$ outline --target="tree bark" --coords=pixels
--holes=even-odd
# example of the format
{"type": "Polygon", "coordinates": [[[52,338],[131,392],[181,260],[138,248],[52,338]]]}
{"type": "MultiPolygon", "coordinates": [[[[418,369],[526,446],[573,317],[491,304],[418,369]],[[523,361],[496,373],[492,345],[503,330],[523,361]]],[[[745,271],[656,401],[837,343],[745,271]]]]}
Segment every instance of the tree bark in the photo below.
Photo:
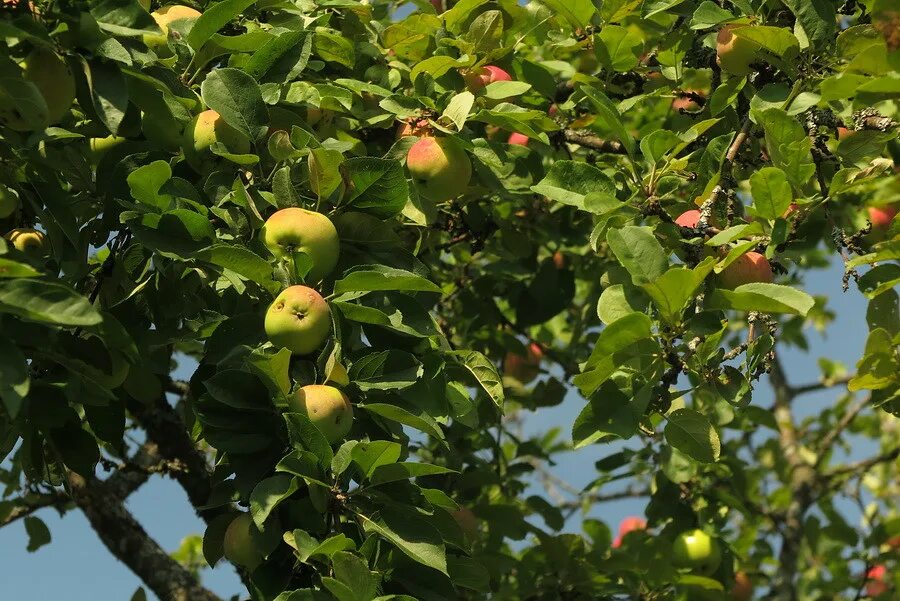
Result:
{"type": "Polygon", "coordinates": [[[102,482],[93,478],[88,480],[69,471],[68,480],[72,496],[78,506],[82,510],[101,540],[114,556],[126,565],[163,601],[221,601],[219,597],[201,586],[191,573],[170,557],[146,532],[125,507],[121,500],[108,491],[102,482]]]}

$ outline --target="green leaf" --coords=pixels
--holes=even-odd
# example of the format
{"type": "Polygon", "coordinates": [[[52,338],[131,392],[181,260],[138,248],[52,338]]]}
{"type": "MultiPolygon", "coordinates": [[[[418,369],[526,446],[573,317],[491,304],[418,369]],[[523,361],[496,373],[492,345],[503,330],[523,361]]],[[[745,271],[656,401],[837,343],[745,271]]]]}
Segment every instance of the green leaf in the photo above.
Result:
{"type": "Polygon", "coordinates": [[[370,480],[373,485],[381,484],[403,480],[407,480],[421,476],[425,476],[452,473],[456,473],[456,471],[446,467],[424,463],[414,462],[401,462],[378,466],[378,467],[372,471],[370,480]]]}
{"type": "Polygon", "coordinates": [[[370,157],[349,158],[343,165],[349,175],[352,184],[348,190],[347,202],[353,209],[370,214],[382,219],[388,219],[395,216],[401,212],[409,199],[409,191],[402,165],[399,160],[370,157]]]}
{"type": "Polygon", "coordinates": [[[640,417],[626,395],[610,381],[606,381],[600,387],[596,394],[592,394],[587,404],[574,421],[572,429],[572,437],[576,450],[597,442],[608,442],[614,437],[628,440],[636,433],[640,417]]]}
{"type": "Polygon", "coordinates": [[[416,414],[396,405],[380,403],[366,403],[358,407],[364,410],[379,415],[383,417],[411,427],[430,435],[440,441],[444,442],[445,436],[438,423],[429,415],[424,410],[416,414]]]}
{"type": "Polygon", "coordinates": [[[386,539],[415,561],[448,575],[447,569],[446,550],[440,535],[425,519],[412,509],[397,508],[384,508],[381,513],[380,519],[374,519],[360,513],[356,515],[361,519],[366,532],[374,532],[386,539]]]}
{"type": "Polygon", "coordinates": [[[0,313],[11,313],[28,320],[66,326],[90,326],[97,325],[103,321],[102,315],[91,304],[87,299],[65,285],[59,283],[34,279],[15,279],[0,281],[0,313]]]}
{"type": "Polygon", "coordinates": [[[34,267],[25,263],[1,257],[0,258],[0,278],[28,278],[40,276],[41,272],[37,271],[34,267]]]}
{"type": "Polygon", "coordinates": [[[353,41],[339,32],[322,27],[317,27],[315,33],[313,40],[313,51],[321,58],[327,62],[337,63],[346,67],[351,70],[356,62],[355,49],[353,41]]]}
{"type": "Polygon", "coordinates": [[[328,198],[344,182],[339,168],[344,161],[343,155],[336,150],[323,148],[316,148],[311,150],[308,159],[308,164],[310,176],[310,186],[320,200],[328,198]]]}
{"type": "Polygon", "coordinates": [[[783,215],[788,208],[793,198],[791,187],[784,172],[776,167],[766,167],[754,173],[750,176],[751,191],[753,198],[753,205],[756,215],[765,219],[773,220],[783,215]]]}
{"type": "Polygon", "coordinates": [[[626,72],[638,65],[639,55],[644,45],[640,35],[634,30],[616,25],[606,25],[601,30],[597,37],[601,43],[595,46],[600,64],[619,72],[626,72]]]}
{"type": "Polygon", "coordinates": [[[430,57],[420,62],[414,66],[410,73],[410,79],[414,84],[419,76],[424,73],[428,74],[433,78],[438,78],[445,74],[452,69],[468,67],[471,63],[448,56],[444,55],[439,55],[430,57]]]}
{"type": "Polygon", "coordinates": [[[24,526],[29,538],[29,541],[26,550],[31,554],[43,546],[51,542],[51,534],[49,529],[44,522],[40,518],[33,516],[28,516],[24,518],[24,526]]]}
{"type": "Polygon", "coordinates": [[[712,270],[715,262],[710,259],[694,269],[690,269],[678,267],[670,269],[657,279],[640,285],[651,298],[660,312],[660,316],[667,322],[674,325],[681,321],[683,311],[690,299],[694,297],[696,292],[706,277],[712,270]]]}
{"type": "Polygon", "coordinates": [[[377,467],[396,463],[400,457],[402,450],[401,445],[391,441],[376,440],[374,441],[363,441],[354,446],[351,452],[352,461],[359,466],[364,478],[368,479],[377,467]]]}
{"type": "Polygon", "coordinates": [[[718,460],[720,453],[720,442],[718,434],[707,418],[702,414],[691,409],[683,408],[674,411],[667,416],[668,422],[664,430],[665,437],[670,445],[686,455],[699,462],[710,463],[718,460]]]}
{"type": "Polygon", "coordinates": [[[616,107],[608,97],[600,90],[583,83],[578,89],[582,93],[592,102],[597,113],[598,120],[602,122],[623,145],[630,156],[633,156],[635,149],[633,137],[629,134],[622,121],[621,115],[616,107]]]}
{"type": "Polygon", "coordinates": [[[782,0],[787,7],[794,13],[808,38],[814,47],[821,48],[830,45],[833,41],[838,26],[834,3],[829,0],[782,0]]]}
{"type": "Polygon", "coordinates": [[[775,314],[793,314],[806,316],[815,304],[814,299],[806,292],[787,286],[768,283],[750,283],[739,286],[733,291],[717,289],[708,298],[706,307],[714,309],[730,309],[742,311],[756,311],[775,314]]]}
{"type": "Polygon", "coordinates": [[[469,351],[459,350],[447,352],[446,355],[455,359],[468,371],[473,375],[478,383],[498,408],[502,411],[505,399],[503,387],[501,378],[495,366],[488,358],[478,351],[469,351]]]}
{"type": "Polygon", "coordinates": [[[416,357],[410,353],[398,350],[389,350],[370,353],[354,361],[349,373],[351,381],[362,390],[396,390],[412,386],[423,374],[422,365],[416,357]]]}
{"type": "Polygon", "coordinates": [[[308,46],[305,52],[301,53],[300,66],[294,65],[292,72],[296,70],[295,77],[306,64],[302,57],[308,58],[311,47],[311,36],[309,32],[303,31],[286,31],[275,37],[271,38],[260,48],[253,53],[243,69],[246,73],[255,79],[260,80],[287,54],[298,47],[308,46]]]}
{"type": "Polygon", "coordinates": [[[94,59],[88,62],[81,60],[93,108],[101,121],[113,135],[118,134],[119,127],[123,120],[129,104],[129,91],[127,82],[119,67],[116,63],[94,59]]]}
{"type": "Polygon", "coordinates": [[[668,267],[668,261],[666,252],[649,227],[635,226],[626,226],[618,229],[610,229],[607,234],[607,242],[615,255],[632,276],[633,282],[638,285],[653,281],[664,273],[668,267]]]}
{"type": "Polygon", "coordinates": [[[164,184],[172,178],[172,172],[168,162],[159,160],[140,167],[128,174],[127,181],[132,196],[136,201],[158,209],[164,210],[168,208],[174,200],[172,196],[159,193],[164,184]]]}
{"type": "Polygon", "coordinates": [[[874,267],[858,279],[858,286],[860,290],[867,298],[872,299],[884,293],[897,287],[900,282],[900,265],[893,263],[886,263],[874,267]]]}
{"type": "Polygon", "coordinates": [[[287,474],[277,474],[261,481],[255,486],[250,496],[250,509],[254,522],[261,531],[269,515],[284,501],[300,488],[296,478],[287,474]]]}
{"type": "Polygon", "coordinates": [[[254,373],[233,369],[228,369],[219,371],[203,382],[208,394],[217,401],[235,409],[246,410],[261,410],[268,411],[271,407],[270,396],[266,387],[254,373]]]}
{"type": "Polygon", "coordinates": [[[453,96],[442,113],[441,117],[448,119],[455,125],[457,131],[462,131],[463,127],[474,104],[475,98],[473,94],[468,91],[464,91],[453,96]]]}
{"type": "Polygon", "coordinates": [[[562,16],[565,19],[575,28],[583,28],[589,25],[593,17],[596,13],[596,9],[591,0],[540,0],[540,2],[552,10],[554,14],[562,16]]]}
{"type": "Polygon", "coordinates": [[[294,446],[311,451],[318,458],[320,466],[327,468],[331,463],[334,456],[330,445],[324,435],[310,420],[304,413],[283,413],[283,418],[286,422],[290,441],[294,446]]]}
{"type": "Polygon", "coordinates": [[[585,199],[588,194],[599,194],[615,198],[615,183],[597,167],[584,163],[566,160],[559,160],[555,162],[542,180],[530,189],[536,193],[543,195],[554,201],[588,211],[585,206],[585,199]]]}
{"type": "Polygon", "coordinates": [[[754,113],[763,126],[765,132],[766,148],[774,165],[781,168],[785,173],[792,184],[798,188],[802,189],[815,172],[815,168],[810,151],[812,143],[800,123],[780,108],[771,108],[761,112],[754,113]]]}
{"type": "Polygon", "coordinates": [[[244,10],[255,2],[255,0],[223,0],[207,7],[200,17],[196,19],[188,36],[187,41],[191,48],[197,51],[218,31],[240,14],[244,10]]]}
{"type": "Polygon", "coordinates": [[[194,255],[197,259],[232,271],[260,285],[271,293],[277,292],[280,288],[280,284],[272,279],[273,269],[270,263],[246,247],[226,244],[216,244],[199,251],[194,255]]]}
{"type": "Polygon", "coordinates": [[[0,398],[10,418],[14,419],[18,416],[24,397],[28,394],[31,383],[26,358],[9,337],[0,337],[0,398]]]}
{"type": "Polygon", "coordinates": [[[383,291],[404,291],[441,292],[440,287],[428,280],[411,272],[403,270],[380,265],[372,265],[370,266],[363,266],[349,273],[335,283],[333,294],[337,295],[354,292],[383,291]]]}
{"type": "Polygon", "coordinates": [[[639,340],[651,338],[651,327],[652,323],[648,315],[641,313],[632,313],[610,324],[603,329],[597,339],[590,357],[584,365],[585,369],[589,369],[608,359],[614,354],[631,346],[639,340]]]}
{"type": "Polygon", "coordinates": [[[726,21],[733,19],[734,15],[730,12],[722,8],[710,0],[704,0],[695,10],[691,19],[690,27],[695,30],[708,29],[726,21]]]}
{"type": "Polygon", "coordinates": [[[150,33],[158,33],[158,28],[154,19],[135,0],[104,0],[91,8],[90,13],[96,21],[100,29],[116,36],[138,36],[150,33]]]}
{"type": "Polygon", "coordinates": [[[465,37],[467,41],[472,44],[472,51],[477,54],[482,54],[487,53],[497,48],[501,45],[501,40],[503,33],[503,16],[501,12],[497,10],[487,10],[480,14],[473,20],[465,37]]]}
{"type": "Polygon", "coordinates": [[[219,113],[224,121],[254,142],[262,138],[268,130],[269,115],[258,84],[251,76],[238,69],[232,68],[220,68],[213,71],[206,77],[201,85],[201,92],[204,103],[211,109],[219,113]]]}
{"type": "Polygon", "coordinates": [[[483,95],[487,98],[495,100],[501,100],[520,96],[532,88],[530,83],[519,81],[499,81],[488,84],[483,91],[483,95]]]}

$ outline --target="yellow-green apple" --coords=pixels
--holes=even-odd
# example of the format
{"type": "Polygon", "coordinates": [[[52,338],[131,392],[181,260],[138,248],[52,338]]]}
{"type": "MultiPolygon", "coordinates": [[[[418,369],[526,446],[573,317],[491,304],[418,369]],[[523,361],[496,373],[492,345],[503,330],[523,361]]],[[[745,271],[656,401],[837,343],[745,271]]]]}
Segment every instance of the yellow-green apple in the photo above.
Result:
{"type": "Polygon", "coordinates": [[[734,582],[730,591],[731,598],[735,601],[748,601],[752,600],[754,587],[752,582],[746,572],[741,571],[737,571],[734,576],[734,582]]]}
{"type": "Polygon", "coordinates": [[[868,215],[874,229],[887,229],[897,214],[899,209],[895,206],[886,205],[877,207],[872,206],[867,209],[868,215]]]}
{"type": "Polygon", "coordinates": [[[507,353],[504,359],[504,374],[513,378],[523,384],[529,383],[535,379],[540,372],[540,366],[543,356],[543,352],[540,346],[536,343],[532,342],[526,347],[524,356],[515,352],[511,351],[507,353]]]}
{"type": "Polygon", "coordinates": [[[721,559],[721,551],[717,541],[701,530],[697,529],[679,534],[676,538],[672,550],[672,558],[674,566],[682,568],[688,568],[703,574],[711,574],[719,566],[721,559]]]}
{"type": "Polygon", "coordinates": [[[496,66],[490,65],[466,72],[463,76],[469,90],[474,92],[482,89],[492,83],[502,81],[511,81],[512,78],[508,72],[496,66]]]}
{"type": "Polygon", "coordinates": [[[728,73],[741,76],[749,74],[751,70],[750,64],[756,59],[760,46],[746,38],[737,36],[734,33],[746,25],[726,25],[717,34],[716,43],[717,63],[722,70],[728,73]]]}
{"type": "Polygon", "coordinates": [[[254,540],[254,535],[258,530],[249,513],[242,513],[231,522],[226,530],[223,541],[224,556],[233,563],[254,570],[265,558],[254,540]]]}
{"type": "Polygon", "coordinates": [[[479,520],[469,508],[461,505],[457,510],[451,512],[451,515],[466,537],[469,541],[473,540],[478,536],[479,520]]]}
{"type": "Polygon", "coordinates": [[[172,56],[172,52],[168,45],[168,26],[175,21],[186,19],[193,20],[200,17],[201,13],[193,8],[181,5],[170,5],[159,9],[151,13],[161,31],[159,34],[144,34],[143,39],[144,43],[150,48],[159,56],[164,58],[172,56]]]}
{"type": "Polygon", "coordinates": [[[185,129],[182,141],[182,147],[188,164],[200,173],[212,170],[217,162],[217,157],[209,148],[216,142],[222,143],[230,153],[245,154],[250,153],[250,142],[248,138],[225,122],[216,111],[208,109],[195,116],[185,129]]]}
{"type": "Polygon", "coordinates": [[[877,597],[886,594],[890,589],[890,585],[888,579],[888,574],[886,566],[882,564],[878,564],[869,569],[866,574],[866,594],[870,597],[877,597]]]}
{"type": "Polygon", "coordinates": [[[46,102],[48,119],[50,124],[58,123],[69,112],[75,99],[75,80],[72,72],[65,60],[49,49],[40,46],[31,51],[23,62],[24,78],[34,84],[37,88],[46,102]]]}
{"type": "Polygon", "coordinates": [[[4,184],[0,184],[0,219],[8,217],[14,213],[17,209],[19,204],[18,197],[15,192],[14,192],[4,184]]]}
{"type": "Polygon", "coordinates": [[[623,519],[619,526],[618,534],[612,543],[612,547],[616,548],[620,547],[625,536],[632,531],[645,530],[648,523],[642,518],[635,516],[630,516],[623,519]]]}
{"type": "Polygon", "coordinates": [[[275,345],[289,349],[292,353],[302,355],[310,354],[319,348],[331,331],[331,314],[327,303],[317,291],[306,286],[296,285],[285,289],[277,296],[266,312],[264,323],[264,329],[270,341],[275,345]]]}
{"type": "Polygon", "coordinates": [[[264,243],[277,258],[290,258],[293,252],[305,253],[312,260],[312,266],[307,276],[308,281],[319,281],[333,270],[338,260],[340,245],[337,231],[329,218],[323,214],[300,208],[293,207],[279,210],[267,219],[261,233],[264,243]]]}
{"type": "Polygon", "coordinates": [[[452,137],[425,137],[418,140],[410,149],[407,156],[407,165],[421,195],[425,198],[434,202],[440,202],[452,199],[464,193],[468,186],[472,171],[472,165],[465,151],[452,137]]]}
{"type": "Polygon", "coordinates": [[[679,215],[675,220],[675,223],[680,226],[690,228],[696,228],[701,218],[701,212],[698,210],[688,210],[679,215]]]}
{"type": "Polygon", "coordinates": [[[528,147],[529,142],[529,138],[525,135],[517,132],[513,132],[510,136],[508,140],[508,144],[513,145],[519,145],[528,147]]]}
{"type": "Polygon", "coordinates": [[[89,141],[90,154],[93,164],[97,165],[106,153],[111,149],[125,142],[127,138],[111,135],[101,138],[91,138],[89,141]]]}
{"type": "Polygon", "coordinates": [[[772,283],[775,278],[768,260],[760,253],[751,251],[742,255],[726,267],[719,275],[719,286],[728,289],[733,289],[744,284],[757,282],[772,283]]]}
{"type": "Polygon", "coordinates": [[[7,233],[4,237],[12,243],[13,247],[22,252],[35,257],[40,256],[45,254],[47,250],[47,242],[45,234],[38,230],[31,228],[16,228],[7,233]]]}
{"type": "Polygon", "coordinates": [[[352,427],[353,415],[353,410],[348,397],[341,391],[334,387],[326,385],[308,385],[302,387],[287,400],[290,411],[306,414],[310,420],[323,434],[330,444],[334,444],[346,437],[352,427]]]}

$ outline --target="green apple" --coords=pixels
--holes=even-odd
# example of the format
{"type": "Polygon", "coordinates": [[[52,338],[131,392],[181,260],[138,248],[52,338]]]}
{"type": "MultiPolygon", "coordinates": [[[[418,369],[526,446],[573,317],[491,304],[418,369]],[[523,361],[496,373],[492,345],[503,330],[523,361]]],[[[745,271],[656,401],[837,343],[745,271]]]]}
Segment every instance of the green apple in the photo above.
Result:
{"type": "Polygon", "coordinates": [[[321,346],[331,331],[331,319],[330,310],[326,301],[316,290],[305,286],[296,285],[283,290],[275,299],[266,312],[264,324],[265,332],[274,345],[287,348],[295,354],[305,355],[313,352],[321,346]]]}
{"type": "Polygon", "coordinates": [[[225,557],[233,563],[252,570],[262,563],[264,558],[254,539],[258,530],[249,513],[243,513],[234,519],[227,528],[224,536],[223,547],[225,557]]]}
{"type": "Polygon", "coordinates": [[[22,252],[35,257],[46,255],[48,245],[45,234],[38,230],[31,228],[16,228],[7,233],[4,237],[12,243],[13,247],[22,252]]]}
{"type": "Polygon", "coordinates": [[[465,151],[452,137],[425,137],[420,139],[409,149],[407,157],[407,165],[421,195],[432,202],[442,202],[457,197],[466,191],[472,172],[472,165],[465,151]]]}
{"type": "Polygon", "coordinates": [[[711,574],[716,570],[721,561],[721,551],[717,541],[701,530],[697,529],[681,533],[675,540],[672,550],[672,558],[674,566],[682,568],[688,568],[703,574],[711,574]]]}
{"type": "Polygon", "coordinates": [[[151,13],[161,31],[159,34],[144,34],[143,39],[144,43],[150,48],[159,56],[165,58],[173,55],[172,51],[168,46],[168,28],[169,24],[175,21],[185,19],[196,19],[200,17],[201,13],[194,9],[186,6],[178,5],[171,5],[159,9],[151,13]]]}
{"type": "Polygon", "coordinates": [[[756,61],[760,46],[754,42],[734,34],[746,25],[726,25],[717,34],[716,43],[717,63],[722,70],[730,74],[741,76],[749,74],[751,70],[751,63],[756,61]]]}
{"type": "Polygon", "coordinates": [[[302,387],[288,399],[289,411],[306,414],[312,423],[321,431],[330,444],[334,444],[346,437],[352,427],[353,415],[353,410],[348,397],[341,391],[335,387],[324,385],[308,385],[302,387]]]}
{"type": "Polygon", "coordinates": [[[90,156],[92,160],[92,164],[96,166],[108,151],[125,142],[127,138],[111,135],[101,138],[93,138],[89,139],[90,156]]]}
{"type": "Polygon", "coordinates": [[[249,139],[237,130],[226,123],[216,111],[210,109],[196,115],[184,131],[182,142],[182,147],[188,164],[198,172],[203,173],[214,169],[218,161],[218,157],[210,151],[210,147],[217,142],[221,143],[231,152],[238,154],[246,154],[250,152],[251,147],[249,139]]]}
{"type": "Polygon", "coordinates": [[[719,286],[726,289],[733,289],[743,284],[759,282],[773,283],[774,277],[769,261],[761,254],[753,251],[744,254],[726,267],[719,275],[719,286]]]}
{"type": "Polygon", "coordinates": [[[262,239],[273,255],[279,258],[289,258],[295,252],[301,252],[309,256],[312,262],[312,267],[306,278],[310,281],[319,281],[334,269],[338,260],[340,245],[337,231],[329,218],[323,214],[300,208],[287,208],[278,211],[268,218],[262,229],[262,239]]]}
{"type": "Polygon", "coordinates": [[[51,50],[43,47],[37,47],[23,60],[24,78],[34,84],[37,88],[46,102],[48,119],[50,124],[58,123],[70,110],[75,99],[76,92],[74,76],[66,61],[51,50]]]}
{"type": "Polygon", "coordinates": [[[6,218],[13,214],[17,209],[19,205],[18,195],[4,184],[0,184],[0,219],[6,218]]]}

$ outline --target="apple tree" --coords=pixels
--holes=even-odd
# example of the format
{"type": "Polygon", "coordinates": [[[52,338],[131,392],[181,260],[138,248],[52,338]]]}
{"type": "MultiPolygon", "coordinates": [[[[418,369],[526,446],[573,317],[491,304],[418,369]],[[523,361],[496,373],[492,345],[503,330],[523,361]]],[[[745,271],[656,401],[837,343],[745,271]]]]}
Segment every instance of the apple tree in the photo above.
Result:
{"type": "Polygon", "coordinates": [[[849,599],[896,598],[900,541],[898,469],[900,448],[899,168],[900,8],[890,0],[187,0],[3,0],[0,22],[0,278],[0,527],[24,521],[35,548],[52,540],[40,512],[83,511],[100,540],[162,601],[214,600],[188,553],[167,554],[126,508],[125,499],[150,478],[174,478],[203,522],[202,561],[233,563],[246,587],[234,599],[291,601],[332,600],[849,599]],[[782,352],[809,348],[809,328],[827,329],[836,316],[827,299],[806,290],[834,262],[844,266],[843,289],[868,304],[857,326],[868,331],[863,356],[846,368],[822,353],[820,379],[798,382],[782,352]],[[597,458],[591,482],[559,500],[555,459],[577,448],[597,458]],[[570,432],[527,434],[522,428],[565,400],[577,399],[570,432]],[[642,515],[616,529],[594,511],[604,499],[637,498],[642,515]],[[801,418],[795,404],[814,391],[832,395],[827,411],[801,418]]]}

